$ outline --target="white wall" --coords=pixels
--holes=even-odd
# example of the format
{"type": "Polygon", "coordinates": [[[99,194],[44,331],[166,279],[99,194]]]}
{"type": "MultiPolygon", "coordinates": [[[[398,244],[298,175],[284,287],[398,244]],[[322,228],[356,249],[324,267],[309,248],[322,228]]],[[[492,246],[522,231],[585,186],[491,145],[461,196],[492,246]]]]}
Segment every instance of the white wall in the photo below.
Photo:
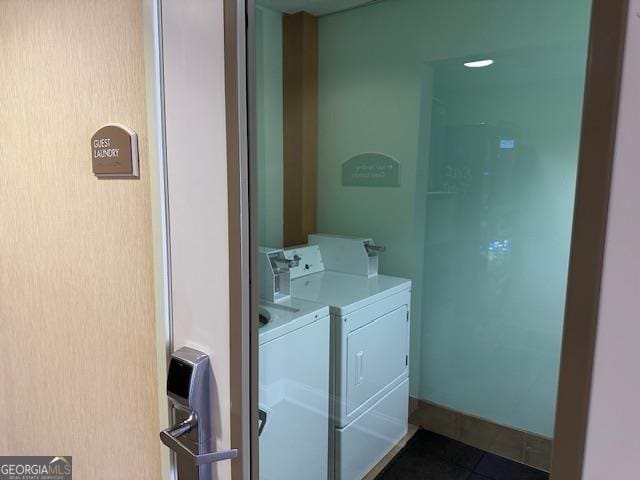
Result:
{"type": "Polygon", "coordinates": [[[638,214],[640,167],[638,155],[640,144],[638,113],[640,109],[640,92],[637,87],[640,83],[640,0],[632,0],[629,16],[621,100],[606,245],[591,402],[583,480],[622,479],[638,478],[637,458],[640,451],[640,375],[638,371],[640,364],[640,315],[638,311],[638,299],[640,295],[640,218],[638,214]]]}

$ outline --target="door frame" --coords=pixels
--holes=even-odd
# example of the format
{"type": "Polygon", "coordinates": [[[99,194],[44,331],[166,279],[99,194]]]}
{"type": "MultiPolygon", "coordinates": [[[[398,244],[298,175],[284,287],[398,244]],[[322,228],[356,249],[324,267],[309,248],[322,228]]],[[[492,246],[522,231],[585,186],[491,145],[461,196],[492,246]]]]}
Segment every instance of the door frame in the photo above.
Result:
{"type": "Polygon", "coordinates": [[[253,115],[249,110],[249,80],[254,74],[248,69],[255,63],[248,57],[251,38],[248,32],[253,31],[253,17],[246,12],[251,11],[253,0],[224,0],[225,76],[228,196],[230,323],[230,354],[231,378],[237,380],[231,384],[231,443],[239,446],[240,454],[238,459],[232,462],[232,479],[245,480],[257,478],[258,458],[258,427],[257,328],[252,328],[252,312],[257,312],[258,300],[257,289],[251,288],[250,278],[257,274],[256,262],[258,247],[258,238],[250,233],[256,231],[257,212],[249,207],[257,199],[255,183],[251,178],[249,151],[253,151],[254,142],[249,140],[250,125],[249,120],[253,115]]]}
{"type": "MultiPolygon", "coordinates": [[[[174,342],[174,330],[180,330],[181,318],[173,315],[173,303],[172,250],[171,246],[169,172],[192,170],[207,163],[218,162],[225,164],[228,203],[227,208],[228,217],[220,225],[228,224],[228,278],[220,282],[228,282],[229,298],[229,318],[215,322],[219,326],[226,322],[228,327],[229,351],[228,359],[221,355],[218,366],[229,369],[229,399],[230,411],[218,412],[221,417],[229,415],[230,437],[228,447],[237,447],[240,455],[231,462],[230,472],[233,479],[250,479],[250,441],[252,432],[248,404],[250,398],[249,337],[250,333],[249,254],[248,183],[246,137],[247,128],[245,72],[245,9],[243,1],[198,0],[197,8],[204,9],[209,17],[219,10],[224,11],[224,49],[214,44],[222,29],[209,31],[208,48],[221,48],[215,53],[224,54],[224,80],[226,153],[218,150],[207,151],[206,161],[193,162],[188,158],[171,160],[167,153],[167,135],[174,133],[166,119],[165,44],[162,9],[163,0],[142,0],[141,5],[143,15],[144,59],[147,90],[147,139],[149,147],[149,178],[151,194],[156,331],[158,418],[159,430],[168,427],[172,419],[166,394],[166,380],[169,361],[176,346],[174,342]]],[[[176,479],[174,456],[157,439],[163,480],[176,479]]],[[[199,84],[200,90],[194,87],[195,96],[201,92],[206,99],[199,112],[202,118],[220,115],[220,107],[211,101],[221,90],[203,92],[205,85],[199,84]]],[[[203,47],[202,30],[185,28],[179,35],[183,46],[203,47]]],[[[209,212],[208,204],[191,204],[194,215],[209,212]]],[[[198,145],[204,147],[201,137],[194,140],[198,145]]],[[[205,182],[205,189],[213,182],[205,182]]],[[[208,322],[203,328],[211,328],[208,322]]]]}
{"type": "MultiPolygon", "coordinates": [[[[559,480],[580,480],[583,468],[604,248],[622,66],[629,0],[593,0],[586,77],[570,257],[555,425],[551,478],[559,480]]],[[[256,200],[255,159],[250,156],[255,144],[255,112],[249,111],[254,61],[250,47],[254,33],[253,0],[224,0],[225,66],[229,242],[230,327],[231,403],[231,440],[240,451],[240,457],[232,462],[232,478],[245,480],[258,479],[257,417],[258,372],[257,367],[257,328],[251,320],[257,309],[257,290],[251,288],[250,277],[254,274],[257,256],[257,223],[256,212],[251,207],[256,200]]],[[[162,185],[164,171],[154,180],[162,185]]],[[[167,352],[159,350],[159,358],[167,352]]]]}
{"type": "Polygon", "coordinates": [[[572,235],[568,275],[552,456],[551,478],[559,480],[578,480],[582,478],[584,464],[593,367],[597,330],[609,203],[616,137],[623,62],[630,0],[593,0],[589,38],[589,47],[584,96],[572,235]]]}
{"type": "MultiPolygon", "coordinates": [[[[171,295],[170,253],[167,182],[165,144],[164,96],[161,0],[143,0],[142,5],[144,52],[144,64],[146,88],[147,140],[149,160],[149,178],[152,216],[152,223],[155,313],[158,422],[159,431],[169,427],[172,419],[166,395],[166,381],[168,366],[173,347],[171,295]]],[[[170,451],[158,443],[162,480],[174,480],[176,475],[170,451]]]]}

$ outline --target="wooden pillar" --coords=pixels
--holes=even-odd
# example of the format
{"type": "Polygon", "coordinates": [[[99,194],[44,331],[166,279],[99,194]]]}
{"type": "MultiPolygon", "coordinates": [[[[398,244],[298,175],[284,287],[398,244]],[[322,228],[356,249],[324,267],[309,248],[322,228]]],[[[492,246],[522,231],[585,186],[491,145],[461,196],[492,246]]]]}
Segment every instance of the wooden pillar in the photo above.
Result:
{"type": "Polygon", "coordinates": [[[283,246],[289,246],[306,243],[308,233],[316,233],[317,205],[317,164],[318,60],[318,36],[317,17],[304,12],[283,16],[283,189],[283,246]]]}

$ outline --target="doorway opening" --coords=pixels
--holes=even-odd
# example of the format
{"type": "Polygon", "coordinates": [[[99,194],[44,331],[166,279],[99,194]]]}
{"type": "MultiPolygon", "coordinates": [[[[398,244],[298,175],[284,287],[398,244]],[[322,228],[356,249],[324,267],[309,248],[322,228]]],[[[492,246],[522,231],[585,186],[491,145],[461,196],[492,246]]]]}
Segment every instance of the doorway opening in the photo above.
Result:
{"type": "Polygon", "coordinates": [[[297,478],[302,468],[308,478],[392,478],[397,469],[416,472],[443,463],[455,473],[489,475],[492,467],[529,468],[542,478],[549,469],[576,180],[591,7],[587,1],[548,2],[529,6],[507,2],[479,3],[399,0],[328,2],[262,0],[254,9],[255,89],[251,92],[254,130],[253,172],[257,187],[259,253],[256,258],[262,323],[258,329],[260,478],[297,478]],[[473,465],[432,453],[447,444],[478,458],[473,465]],[[431,445],[416,463],[414,453],[426,444],[431,445]]]}

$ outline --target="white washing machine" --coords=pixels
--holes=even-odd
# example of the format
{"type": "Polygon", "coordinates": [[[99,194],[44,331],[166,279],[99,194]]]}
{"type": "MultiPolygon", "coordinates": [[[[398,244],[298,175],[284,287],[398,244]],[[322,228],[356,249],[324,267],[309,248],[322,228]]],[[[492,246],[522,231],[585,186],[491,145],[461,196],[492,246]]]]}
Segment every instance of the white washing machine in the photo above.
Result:
{"type": "MultiPolygon", "coordinates": [[[[329,387],[330,329],[329,308],[312,302],[290,298],[275,291],[278,302],[261,299],[260,308],[261,320],[266,317],[269,321],[259,327],[259,396],[258,401],[260,410],[259,439],[259,471],[261,480],[298,480],[302,478],[313,480],[326,480],[328,476],[329,387]]],[[[285,276],[288,268],[284,265],[276,268],[278,276],[285,276]]],[[[285,279],[277,277],[276,284],[285,279]]]]}
{"type": "Polygon", "coordinates": [[[331,316],[331,337],[332,341],[331,384],[330,478],[338,480],[361,480],[407,433],[409,388],[408,362],[411,280],[377,274],[379,248],[369,239],[354,239],[343,237],[311,235],[308,242],[317,244],[285,250],[285,258],[296,259],[297,266],[290,269],[292,297],[329,305],[331,316]],[[343,271],[327,270],[327,264],[343,271]]]}

